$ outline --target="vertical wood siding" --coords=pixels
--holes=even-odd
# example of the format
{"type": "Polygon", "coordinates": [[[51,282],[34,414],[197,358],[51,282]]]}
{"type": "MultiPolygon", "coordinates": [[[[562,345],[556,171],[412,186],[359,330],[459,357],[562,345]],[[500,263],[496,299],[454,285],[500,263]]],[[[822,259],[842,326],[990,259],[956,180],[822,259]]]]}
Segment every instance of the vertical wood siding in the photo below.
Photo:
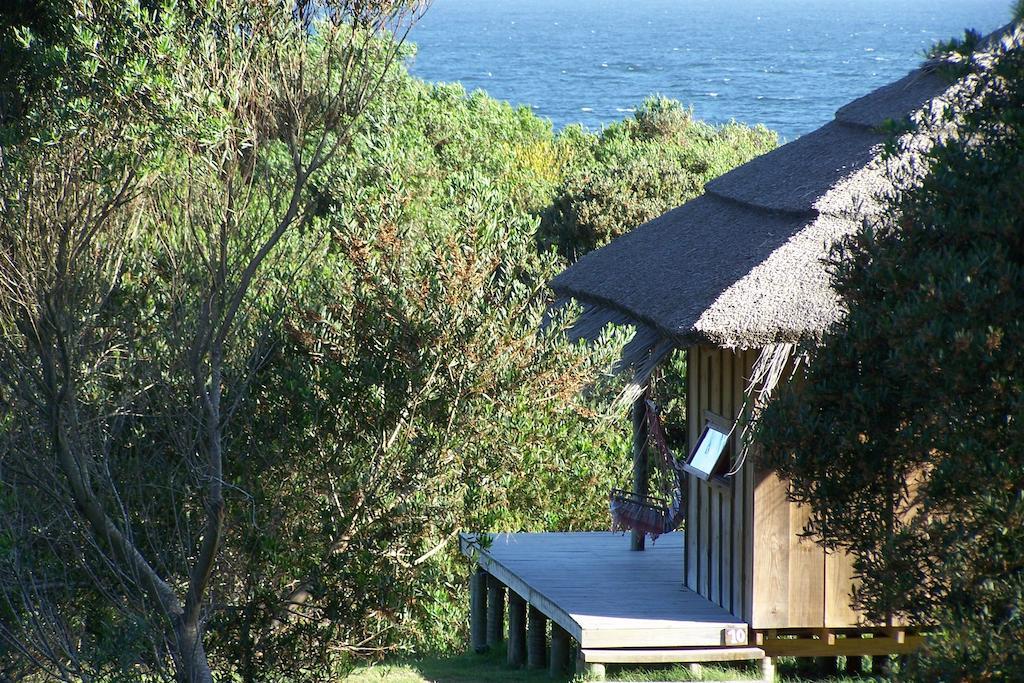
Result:
{"type": "MultiPolygon", "coordinates": [[[[686,540],[683,559],[686,586],[757,628],[779,628],[840,627],[857,625],[859,615],[848,607],[852,573],[849,558],[842,554],[825,554],[817,545],[799,536],[807,519],[807,510],[787,501],[787,485],[772,472],[757,469],[756,447],[726,489],[689,476],[686,485],[686,540]]],[[[687,392],[688,446],[692,448],[704,427],[706,410],[732,421],[740,417],[744,394],[758,350],[732,351],[710,347],[692,347],[687,350],[687,392]]],[[[734,460],[740,447],[738,429],[730,443],[730,461],[734,460]]]]}
{"type": "MultiPolygon", "coordinates": [[[[752,491],[748,466],[744,466],[726,489],[688,476],[686,538],[684,569],[687,586],[716,604],[728,610],[736,617],[749,622],[751,611],[750,581],[751,571],[749,538],[752,527],[752,491]]],[[[744,387],[756,353],[705,347],[691,347],[688,351],[687,413],[689,447],[693,447],[703,428],[705,411],[711,411],[731,421],[736,419],[742,407],[744,387]]],[[[731,461],[738,452],[739,437],[735,433],[729,445],[731,461]]]]}

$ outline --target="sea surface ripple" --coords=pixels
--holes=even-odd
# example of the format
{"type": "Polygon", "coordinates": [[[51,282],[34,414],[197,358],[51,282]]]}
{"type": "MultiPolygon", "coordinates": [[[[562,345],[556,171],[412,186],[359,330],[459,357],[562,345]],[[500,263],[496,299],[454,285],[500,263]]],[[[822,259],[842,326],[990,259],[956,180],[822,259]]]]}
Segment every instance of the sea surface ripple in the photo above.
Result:
{"type": "Polygon", "coordinates": [[[650,94],[659,93],[692,106],[696,116],[717,124],[733,120],[749,124],[762,123],[790,140],[825,124],[841,105],[905,74],[920,62],[924,53],[935,41],[961,35],[966,27],[987,33],[1009,22],[1011,0],[733,0],[436,0],[410,36],[418,50],[410,65],[412,73],[429,81],[460,82],[469,90],[482,89],[494,97],[530,107],[558,127],[577,122],[593,129],[626,116],[650,94]]]}

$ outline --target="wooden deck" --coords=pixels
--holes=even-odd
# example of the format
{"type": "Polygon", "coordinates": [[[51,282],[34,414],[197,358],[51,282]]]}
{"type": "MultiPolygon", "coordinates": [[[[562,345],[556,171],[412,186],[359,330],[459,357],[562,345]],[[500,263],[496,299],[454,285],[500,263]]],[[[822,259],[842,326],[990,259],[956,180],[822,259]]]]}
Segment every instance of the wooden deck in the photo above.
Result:
{"type": "MultiPolygon", "coordinates": [[[[575,533],[526,533],[490,535],[490,545],[485,549],[475,536],[465,534],[461,540],[462,552],[568,632],[584,649],[646,648],[650,649],[727,647],[742,648],[748,644],[747,625],[727,611],[683,586],[683,533],[668,534],[642,552],[630,551],[629,536],[607,532],[583,532],[575,533]]],[[[743,658],[763,656],[763,651],[750,649],[743,658]]]]}

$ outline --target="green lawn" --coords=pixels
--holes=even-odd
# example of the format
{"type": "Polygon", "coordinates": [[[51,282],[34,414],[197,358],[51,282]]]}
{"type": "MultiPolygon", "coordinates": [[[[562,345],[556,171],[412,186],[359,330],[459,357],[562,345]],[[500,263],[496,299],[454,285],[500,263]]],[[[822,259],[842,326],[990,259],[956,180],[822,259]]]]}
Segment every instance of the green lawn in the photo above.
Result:
{"type": "MultiPolygon", "coordinates": [[[[520,682],[551,682],[557,680],[549,677],[546,670],[532,671],[510,668],[505,662],[505,651],[500,647],[497,651],[483,655],[469,654],[406,660],[389,664],[382,664],[359,668],[343,680],[344,683],[419,683],[520,682]]],[[[694,679],[684,667],[665,667],[644,669],[608,667],[608,681],[690,681],[697,680],[712,681],[756,679],[758,674],[754,666],[727,669],[705,666],[701,679],[694,679]]],[[[836,677],[819,679],[808,679],[795,675],[795,661],[783,659],[779,666],[779,681],[794,683],[809,680],[819,680],[834,683],[854,683],[882,680],[877,678],[836,677]]],[[[581,677],[567,676],[562,681],[583,681],[581,677]]]]}

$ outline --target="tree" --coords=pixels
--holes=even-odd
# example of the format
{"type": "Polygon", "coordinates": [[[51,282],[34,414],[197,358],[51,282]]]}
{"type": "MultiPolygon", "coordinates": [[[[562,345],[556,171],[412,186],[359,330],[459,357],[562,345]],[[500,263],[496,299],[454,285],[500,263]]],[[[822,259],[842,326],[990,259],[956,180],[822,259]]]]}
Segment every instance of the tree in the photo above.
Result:
{"type": "Polygon", "coordinates": [[[885,212],[841,246],[834,257],[834,283],[849,312],[813,352],[811,362],[765,411],[759,429],[767,461],[791,481],[792,497],[812,509],[808,532],[826,546],[850,550],[861,581],[854,600],[876,622],[903,617],[918,625],[940,625],[909,675],[915,680],[1019,680],[1024,673],[1024,622],[1019,607],[1024,596],[1024,450],[1022,446],[1024,409],[1024,114],[1024,53],[1019,26],[1002,47],[983,47],[946,70],[959,78],[948,108],[925,112],[914,130],[893,140],[890,151],[919,163],[890,165],[913,173],[893,176],[897,189],[885,212]],[[936,143],[923,154],[922,140],[936,143]]]}
{"type": "Polygon", "coordinates": [[[36,134],[4,149],[0,253],[0,398],[4,403],[2,459],[9,579],[4,585],[9,615],[0,635],[50,674],[67,680],[101,674],[104,666],[144,665],[159,671],[169,655],[178,681],[212,681],[202,633],[224,534],[225,465],[245,455],[245,444],[233,440],[240,407],[266,355],[266,334],[290,282],[281,255],[302,261],[290,236],[319,229],[316,178],[350,139],[356,120],[374,95],[419,7],[399,2],[238,2],[168,4],[150,10],[137,3],[84,3],[70,32],[83,61],[66,61],[70,87],[22,104],[37,121],[36,134]],[[83,643],[73,599],[102,603],[136,636],[134,651],[97,653],[110,643],[83,643]],[[164,438],[140,445],[140,436],[164,438]]]}

